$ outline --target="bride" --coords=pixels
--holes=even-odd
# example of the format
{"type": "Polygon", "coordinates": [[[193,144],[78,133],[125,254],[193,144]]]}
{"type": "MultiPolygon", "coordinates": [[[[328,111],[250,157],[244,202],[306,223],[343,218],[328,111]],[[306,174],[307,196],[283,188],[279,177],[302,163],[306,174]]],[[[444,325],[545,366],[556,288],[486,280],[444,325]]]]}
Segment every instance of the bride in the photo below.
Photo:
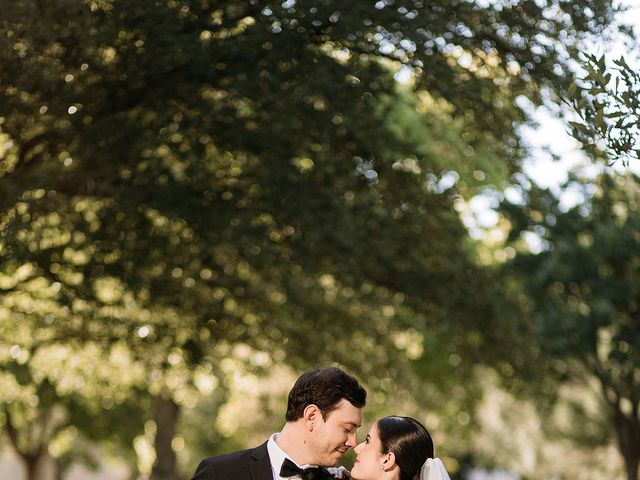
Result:
{"type": "Polygon", "coordinates": [[[450,480],[441,460],[434,458],[434,451],[433,442],[429,433],[421,423],[411,417],[389,416],[377,421],[367,435],[365,441],[357,445],[354,449],[356,456],[350,476],[354,480],[450,480]]]}

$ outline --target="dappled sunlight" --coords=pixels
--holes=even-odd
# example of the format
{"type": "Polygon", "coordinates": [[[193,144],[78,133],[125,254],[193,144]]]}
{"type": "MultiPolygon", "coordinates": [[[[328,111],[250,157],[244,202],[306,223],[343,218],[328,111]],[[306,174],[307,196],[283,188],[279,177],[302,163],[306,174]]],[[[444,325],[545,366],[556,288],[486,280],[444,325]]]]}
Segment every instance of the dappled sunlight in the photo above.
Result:
{"type": "MultiPolygon", "coordinates": [[[[187,479],[202,458],[258,445],[283,426],[288,390],[302,371],[320,365],[339,365],[359,378],[369,391],[361,432],[383,414],[411,415],[426,423],[447,469],[460,480],[480,471],[506,471],[522,477],[613,478],[623,470],[612,441],[637,431],[637,357],[638,179],[630,173],[601,179],[593,161],[583,171],[567,173],[564,188],[535,185],[537,178],[563,180],[548,166],[567,151],[548,148],[541,173],[526,160],[543,150],[529,127],[541,105],[573,101],[585,124],[571,124],[578,138],[636,155],[625,136],[634,99],[607,82],[607,63],[582,64],[593,78],[576,79],[576,58],[618,21],[611,3],[582,0],[443,2],[397,1],[354,2],[347,8],[335,1],[289,0],[266,4],[255,1],[170,0],[155,2],[104,0],[42,2],[16,0],[5,6],[0,26],[0,178],[0,425],[3,449],[14,453],[27,480],[58,478],[161,480],[187,479]],[[604,108],[590,88],[617,101],[604,108]],[[608,411],[629,422],[611,423],[608,411]]],[[[619,77],[634,92],[634,77],[617,61],[619,77]]]]}

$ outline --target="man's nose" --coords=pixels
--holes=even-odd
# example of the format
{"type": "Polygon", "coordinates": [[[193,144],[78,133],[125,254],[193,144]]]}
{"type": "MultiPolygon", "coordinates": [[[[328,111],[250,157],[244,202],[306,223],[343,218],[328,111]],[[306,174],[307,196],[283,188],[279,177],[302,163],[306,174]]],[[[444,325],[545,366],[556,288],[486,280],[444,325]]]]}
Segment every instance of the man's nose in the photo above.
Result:
{"type": "Polygon", "coordinates": [[[346,445],[350,447],[355,449],[357,445],[357,436],[355,432],[350,434],[349,433],[346,445]]]}

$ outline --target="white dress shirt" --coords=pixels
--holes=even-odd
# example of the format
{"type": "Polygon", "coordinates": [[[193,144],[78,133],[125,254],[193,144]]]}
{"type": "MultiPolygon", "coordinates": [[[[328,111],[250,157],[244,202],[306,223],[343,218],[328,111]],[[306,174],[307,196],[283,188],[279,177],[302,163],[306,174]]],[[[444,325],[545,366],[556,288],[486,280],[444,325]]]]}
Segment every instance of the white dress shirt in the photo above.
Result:
{"type": "Polygon", "coordinates": [[[276,442],[276,439],[279,433],[274,433],[269,439],[267,443],[267,448],[272,470],[273,480],[283,480],[287,478],[291,478],[300,479],[299,475],[292,477],[280,477],[280,471],[283,463],[286,457],[301,468],[316,467],[318,465],[299,465],[288,455],[284,452],[276,442]]]}

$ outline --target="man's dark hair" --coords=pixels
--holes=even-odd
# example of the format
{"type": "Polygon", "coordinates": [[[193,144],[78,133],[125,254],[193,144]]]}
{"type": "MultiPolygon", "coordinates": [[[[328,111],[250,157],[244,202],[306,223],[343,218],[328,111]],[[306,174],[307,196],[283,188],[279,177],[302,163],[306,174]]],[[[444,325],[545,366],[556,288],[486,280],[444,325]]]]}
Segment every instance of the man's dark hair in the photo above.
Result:
{"type": "Polygon", "coordinates": [[[303,373],[297,380],[289,393],[286,417],[287,422],[295,421],[303,416],[304,409],[309,405],[315,405],[319,408],[324,420],[328,414],[337,407],[338,403],[343,399],[348,400],[354,407],[363,408],[366,402],[366,392],[356,379],[337,367],[324,367],[303,373]]]}

